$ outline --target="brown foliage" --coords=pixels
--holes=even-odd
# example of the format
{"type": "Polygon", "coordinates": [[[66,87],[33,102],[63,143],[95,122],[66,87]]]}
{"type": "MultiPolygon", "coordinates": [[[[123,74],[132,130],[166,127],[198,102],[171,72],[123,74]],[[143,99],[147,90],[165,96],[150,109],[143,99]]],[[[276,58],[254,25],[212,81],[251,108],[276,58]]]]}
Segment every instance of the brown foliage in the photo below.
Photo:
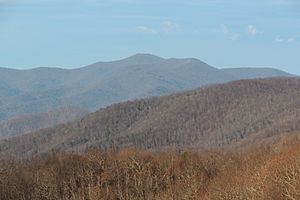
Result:
{"type": "Polygon", "coordinates": [[[169,199],[263,199],[300,199],[300,148],[299,137],[296,133],[294,137],[284,138],[274,144],[255,147],[238,153],[234,152],[154,152],[139,151],[135,149],[126,149],[116,152],[102,152],[94,151],[79,155],[71,154],[52,153],[42,157],[35,158],[29,161],[3,162],[0,167],[0,200],[7,200],[23,199],[28,200],[42,199],[46,200],[55,199],[73,200],[82,199],[96,200],[101,199],[137,200],[144,199],[162,200],[169,199]]]}

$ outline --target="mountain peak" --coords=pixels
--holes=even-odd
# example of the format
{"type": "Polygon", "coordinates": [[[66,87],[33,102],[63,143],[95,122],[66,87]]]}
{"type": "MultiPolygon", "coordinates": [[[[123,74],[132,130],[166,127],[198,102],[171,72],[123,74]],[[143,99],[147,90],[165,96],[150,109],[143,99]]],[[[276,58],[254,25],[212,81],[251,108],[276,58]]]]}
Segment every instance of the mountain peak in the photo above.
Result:
{"type": "Polygon", "coordinates": [[[165,60],[164,58],[154,55],[150,54],[139,53],[135,54],[129,57],[124,59],[125,60],[129,62],[132,62],[136,64],[149,64],[161,62],[165,60]]]}

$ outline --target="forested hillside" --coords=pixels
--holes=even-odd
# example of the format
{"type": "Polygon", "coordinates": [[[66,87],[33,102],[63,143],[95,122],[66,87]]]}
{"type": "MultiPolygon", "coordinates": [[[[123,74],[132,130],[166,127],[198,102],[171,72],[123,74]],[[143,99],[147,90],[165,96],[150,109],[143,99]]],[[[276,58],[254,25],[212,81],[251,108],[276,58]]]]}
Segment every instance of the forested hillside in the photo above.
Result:
{"type": "Polygon", "coordinates": [[[79,199],[100,200],[114,200],[118,199],[129,200],[164,200],[185,199],[192,200],[201,199],[218,200],[222,199],[229,200],[235,199],[250,200],[273,200],[300,199],[300,159],[300,146],[299,132],[281,137],[271,143],[254,146],[238,151],[222,151],[176,152],[172,151],[164,152],[149,152],[136,149],[125,149],[115,152],[103,152],[93,151],[81,154],[52,153],[23,162],[0,162],[0,199],[7,200],[23,199],[28,200],[75,200],[79,199]]]}
{"type": "Polygon", "coordinates": [[[144,149],[164,149],[168,148],[177,149],[193,148],[198,149],[215,149],[247,144],[271,138],[277,135],[294,131],[300,129],[300,78],[275,78],[269,79],[245,80],[216,85],[181,93],[116,104],[100,110],[74,122],[43,130],[12,139],[0,141],[0,152],[3,157],[31,155],[45,153],[53,150],[80,151],[92,148],[113,149],[135,146],[144,149]]]}

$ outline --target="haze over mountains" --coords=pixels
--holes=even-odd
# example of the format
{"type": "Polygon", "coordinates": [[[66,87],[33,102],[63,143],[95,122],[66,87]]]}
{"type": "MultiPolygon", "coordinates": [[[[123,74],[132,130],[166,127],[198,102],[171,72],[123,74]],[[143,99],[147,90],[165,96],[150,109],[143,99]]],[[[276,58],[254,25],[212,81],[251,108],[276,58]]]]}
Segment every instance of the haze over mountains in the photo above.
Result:
{"type": "Polygon", "coordinates": [[[38,68],[27,70],[20,70],[0,68],[0,120],[5,120],[14,117],[26,114],[43,112],[60,107],[69,105],[92,111],[105,106],[118,102],[153,96],[157,96],[167,94],[178,91],[192,89],[210,84],[220,83],[247,78],[258,78],[280,76],[288,77],[293,75],[274,69],[260,69],[256,68],[240,69],[218,69],[207,64],[199,60],[191,58],[185,59],[166,59],[156,56],[148,54],[138,54],[121,60],[109,62],[100,62],[81,68],[75,69],[45,68],[38,68]]]}
{"type": "Polygon", "coordinates": [[[236,146],[272,138],[282,134],[300,130],[300,78],[273,78],[271,79],[260,79],[236,81],[225,84],[219,84],[185,92],[165,96],[126,102],[110,106],[88,115],[82,119],[77,121],[7,140],[0,141],[0,155],[5,156],[22,156],[49,152],[53,150],[76,151],[82,151],[88,148],[100,148],[105,149],[137,146],[146,149],[187,148],[206,149],[236,146]]]}
{"type": "Polygon", "coordinates": [[[36,131],[40,129],[47,128],[60,124],[66,123],[80,118],[88,114],[88,111],[75,107],[69,106],[64,107],[48,111],[49,112],[29,114],[20,116],[1,122],[0,123],[0,140],[2,139],[14,137],[24,134],[36,131]]]}

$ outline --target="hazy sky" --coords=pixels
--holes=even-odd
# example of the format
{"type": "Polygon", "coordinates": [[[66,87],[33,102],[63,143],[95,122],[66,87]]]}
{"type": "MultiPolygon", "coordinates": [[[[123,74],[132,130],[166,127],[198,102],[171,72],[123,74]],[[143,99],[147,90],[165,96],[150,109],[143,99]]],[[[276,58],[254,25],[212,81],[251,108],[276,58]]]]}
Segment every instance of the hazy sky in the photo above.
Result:
{"type": "Polygon", "coordinates": [[[196,57],[216,67],[273,66],[294,73],[300,74],[300,0],[185,0],[47,0],[0,0],[0,67],[27,68],[46,66],[55,66],[69,68],[80,67],[98,61],[105,61],[123,58],[136,53],[150,53],[165,57],[196,57]]]}

